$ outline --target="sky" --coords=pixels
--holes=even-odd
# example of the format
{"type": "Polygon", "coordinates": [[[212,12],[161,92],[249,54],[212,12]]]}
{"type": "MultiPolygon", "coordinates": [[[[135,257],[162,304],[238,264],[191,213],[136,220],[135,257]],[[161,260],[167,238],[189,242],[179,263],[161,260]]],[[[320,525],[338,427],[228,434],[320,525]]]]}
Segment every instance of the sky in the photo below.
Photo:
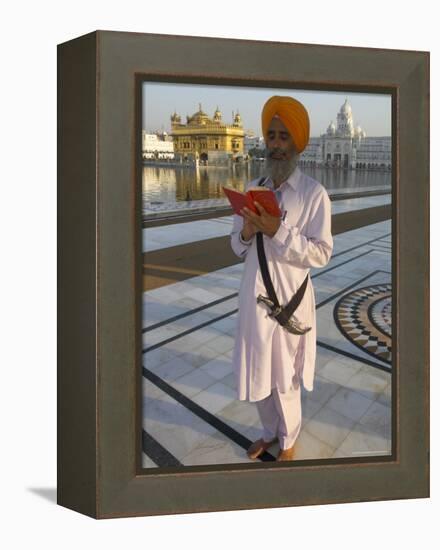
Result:
{"type": "Polygon", "coordinates": [[[346,98],[352,109],[354,127],[360,125],[369,137],[378,136],[391,136],[391,95],[381,94],[295,90],[271,88],[256,88],[237,86],[223,86],[143,82],[143,129],[150,133],[157,131],[170,131],[170,117],[174,110],[181,116],[181,123],[186,124],[186,115],[192,115],[199,110],[199,102],[206,114],[212,118],[217,107],[221,110],[223,123],[232,124],[232,112],[240,112],[244,130],[252,130],[256,135],[261,136],[261,110],[266,100],[273,95],[289,95],[301,101],[308,111],[311,125],[310,132],[311,137],[316,137],[325,132],[331,121],[337,123],[336,116],[346,98]]]}

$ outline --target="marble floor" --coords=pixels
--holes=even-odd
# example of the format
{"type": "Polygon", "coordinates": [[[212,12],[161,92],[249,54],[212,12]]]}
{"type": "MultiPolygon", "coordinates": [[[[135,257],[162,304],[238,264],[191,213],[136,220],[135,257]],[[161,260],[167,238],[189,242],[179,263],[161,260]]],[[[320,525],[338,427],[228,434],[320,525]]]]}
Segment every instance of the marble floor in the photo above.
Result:
{"type": "MultiPolygon", "coordinates": [[[[226,235],[230,233],[233,221],[233,215],[229,216],[195,221],[179,224],[178,232],[175,225],[162,226],[143,229],[143,252],[148,252],[169,247],[226,235]]],[[[391,194],[371,196],[340,200],[332,202],[332,214],[338,214],[351,211],[391,204],[391,194]]]]}
{"type": "MultiPolygon", "coordinates": [[[[237,316],[237,297],[243,265],[239,264],[143,293],[143,468],[243,463],[255,462],[247,458],[246,449],[253,440],[261,436],[261,428],[255,404],[237,400],[231,362],[237,316]]],[[[391,448],[391,219],[335,236],[333,257],[325,268],[311,271],[316,300],[318,341],[314,391],[302,390],[302,428],[296,443],[295,460],[390,455],[391,448]]],[[[217,235],[230,233],[231,218],[182,223],[182,232],[172,225],[173,246],[177,235],[185,242],[191,235],[206,239],[209,228],[217,235]]],[[[147,249],[170,246],[168,228],[148,229],[147,249]]],[[[274,460],[279,448],[275,444],[261,460],[274,460]]]]}

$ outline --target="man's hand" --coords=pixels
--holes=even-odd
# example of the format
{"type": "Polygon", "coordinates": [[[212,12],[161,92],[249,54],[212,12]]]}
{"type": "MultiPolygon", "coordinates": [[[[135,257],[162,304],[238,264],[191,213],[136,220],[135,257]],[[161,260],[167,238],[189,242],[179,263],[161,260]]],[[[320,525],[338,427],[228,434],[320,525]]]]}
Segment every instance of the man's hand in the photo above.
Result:
{"type": "Polygon", "coordinates": [[[244,217],[245,221],[251,222],[257,229],[257,231],[260,231],[268,236],[272,238],[278,230],[281,223],[281,219],[277,216],[272,216],[265,210],[263,206],[256,201],[253,201],[260,215],[254,213],[245,206],[241,211],[244,217]]]}
{"type": "Polygon", "coordinates": [[[248,240],[256,234],[257,230],[257,229],[253,223],[248,219],[244,217],[243,220],[243,228],[241,232],[242,236],[244,240],[248,240]]]}

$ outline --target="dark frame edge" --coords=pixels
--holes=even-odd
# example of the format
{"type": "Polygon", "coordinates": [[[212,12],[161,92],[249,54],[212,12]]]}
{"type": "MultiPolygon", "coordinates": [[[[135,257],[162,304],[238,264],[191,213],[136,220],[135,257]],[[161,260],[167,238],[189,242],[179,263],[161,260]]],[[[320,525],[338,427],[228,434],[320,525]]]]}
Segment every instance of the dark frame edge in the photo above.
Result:
{"type": "Polygon", "coordinates": [[[379,47],[355,46],[344,44],[312,43],[294,42],[285,40],[281,41],[258,38],[243,38],[219,36],[197,35],[186,35],[163,33],[135,32],[131,31],[102,29],[95,32],[108,35],[123,35],[127,37],[152,37],[160,39],[171,39],[178,38],[194,40],[221,40],[230,42],[262,44],[275,45],[304,46],[312,48],[316,47],[323,48],[347,49],[354,50],[372,52],[387,52],[429,54],[430,50],[421,50],[379,47]]]}
{"type": "Polygon", "coordinates": [[[58,318],[57,341],[57,504],[92,517],[97,518],[97,408],[96,285],[97,267],[96,263],[97,237],[96,193],[97,93],[97,33],[93,32],[57,46],[57,228],[58,232],[57,255],[57,314],[58,318]]]}
{"type": "Polygon", "coordinates": [[[425,489],[427,498],[430,498],[430,448],[431,444],[430,437],[430,261],[430,151],[430,87],[431,83],[430,76],[430,51],[419,52],[422,60],[421,67],[423,74],[423,89],[422,94],[425,129],[424,142],[427,146],[423,149],[426,157],[422,159],[425,168],[424,175],[425,180],[423,202],[424,220],[424,224],[422,229],[424,237],[424,252],[426,259],[424,277],[424,306],[426,313],[423,324],[424,339],[423,348],[425,354],[423,368],[424,397],[424,438],[426,442],[426,448],[427,454],[424,466],[423,477],[426,487],[425,489]]]}

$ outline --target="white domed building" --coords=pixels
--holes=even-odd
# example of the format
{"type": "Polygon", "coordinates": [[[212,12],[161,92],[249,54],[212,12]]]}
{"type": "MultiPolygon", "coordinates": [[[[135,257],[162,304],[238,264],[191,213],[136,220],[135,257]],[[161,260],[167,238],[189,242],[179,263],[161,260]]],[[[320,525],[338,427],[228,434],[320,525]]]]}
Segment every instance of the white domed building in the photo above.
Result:
{"type": "Polygon", "coordinates": [[[311,137],[309,143],[300,158],[300,165],[319,166],[323,165],[348,169],[383,169],[390,170],[392,162],[391,151],[391,136],[368,138],[365,131],[358,125],[354,125],[352,109],[347,98],[337,114],[337,124],[331,121],[325,133],[318,137],[311,137]]]}

